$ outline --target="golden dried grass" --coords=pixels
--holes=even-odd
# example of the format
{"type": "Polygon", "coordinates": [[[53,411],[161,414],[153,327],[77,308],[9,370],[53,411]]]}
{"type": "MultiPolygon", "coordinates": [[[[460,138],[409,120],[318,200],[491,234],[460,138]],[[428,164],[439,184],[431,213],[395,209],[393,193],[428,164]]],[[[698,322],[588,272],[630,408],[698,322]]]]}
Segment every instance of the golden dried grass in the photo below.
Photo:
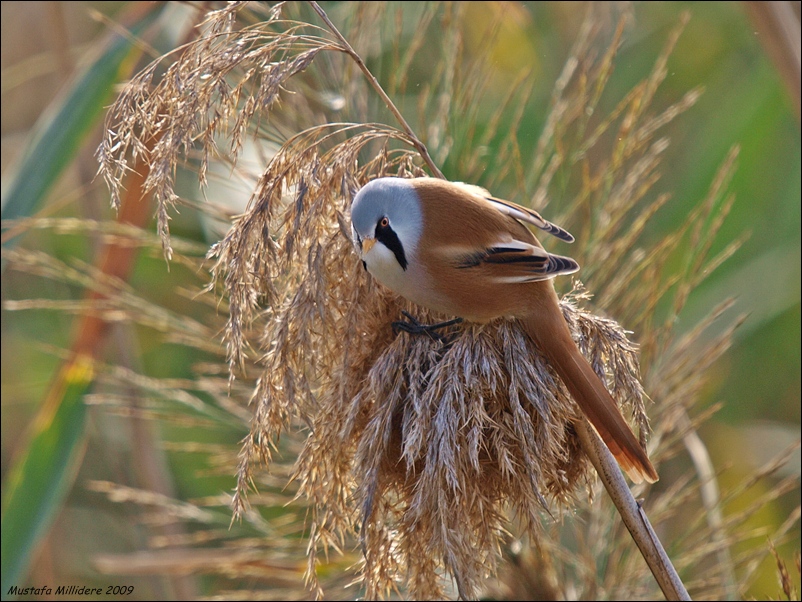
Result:
{"type": "MultiPolygon", "coordinates": [[[[177,166],[195,160],[202,185],[213,159],[235,164],[249,136],[280,145],[256,181],[249,206],[211,251],[213,284],[229,314],[223,330],[230,375],[206,374],[198,381],[224,405],[227,391],[241,400],[249,394],[254,413],[239,459],[234,512],[258,524],[245,499],[249,485],[293,479],[310,504],[307,579],[320,597],[324,580],[316,574],[320,554],[361,543],[364,596],[371,599],[400,591],[412,598],[441,598],[455,593],[466,599],[494,589],[486,577],[500,572],[497,595],[509,595],[523,570],[532,587],[560,596],[652,597],[655,588],[639,557],[627,554],[626,536],[604,502],[589,505],[595,486],[570,425],[577,410],[558,380],[514,322],[456,328],[447,342],[393,333],[390,323],[406,310],[425,320],[439,318],[385,292],[367,277],[351,248],[348,207],[356,189],[376,176],[424,174],[415,133],[381,123],[382,114],[341,43],[325,30],[301,19],[284,19],[282,3],[263,15],[238,2],[226,8],[209,14],[197,40],[170,57],[164,73],[156,62],[128,85],[110,111],[99,159],[114,202],[131,161],[143,157],[152,168],[147,185],[158,201],[158,228],[167,257],[174,251],[168,228],[177,166]],[[348,101],[335,122],[325,101],[333,80],[348,101]],[[291,470],[271,455],[283,435],[298,458],[291,470]],[[253,460],[270,461],[277,477],[261,475],[253,460]],[[567,508],[582,521],[560,520],[567,508]],[[159,138],[151,153],[142,141],[159,138]]],[[[477,105],[492,94],[483,58],[463,56],[462,5],[426,6],[387,89],[403,92],[413,55],[430,28],[440,26],[445,44],[433,71],[442,75],[418,95],[419,123],[430,153],[458,179],[484,184],[500,195],[512,190],[541,210],[550,200],[555,177],[572,182],[573,197],[549,204],[555,220],[578,232],[582,279],[595,294],[595,307],[637,331],[655,427],[652,456],[657,464],[680,451],[683,436],[696,428],[687,415],[705,381],[705,369],[728,349],[732,328],[705,345],[700,337],[721,311],[677,342],[672,323],[695,286],[737,247],[737,240],[717,257],[709,257],[711,243],[732,201],[725,190],[738,153],[726,159],[708,194],[682,228],[649,248],[640,248],[640,233],[670,197],[653,193],[667,139],[660,133],[699,96],[695,89],[669,107],[655,110],[651,104],[682,26],[672,33],[652,70],[605,117],[597,114],[624,32],[623,21],[605,43],[590,14],[556,83],[548,117],[533,154],[524,153],[515,135],[532,90],[522,75],[480,132],[472,125],[477,105]],[[492,140],[500,151],[490,159],[481,153],[492,140]],[[671,310],[657,308],[668,297],[671,310]],[[679,259],[681,271],[667,269],[679,259]]],[[[713,598],[729,588],[733,565],[751,568],[754,558],[711,557],[728,548],[742,516],[725,525],[710,522],[710,508],[698,508],[692,520],[682,514],[700,487],[690,477],[655,491],[649,500],[652,522],[681,521],[677,565],[685,572],[705,560],[705,577],[690,583],[695,596],[713,598]]],[[[617,323],[579,308],[591,302],[579,293],[563,300],[563,310],[581,348],[645,435],[648,431],[636,347],[617,323]]],[[[173,333],[187,346],[208,347],[208,328],[200,338],[180,318],[163,315],[114,282],[109,311],[122,311],[173,333]]],[[[351,46],[369,48],[368,31],[394,16],[384,3],[349,6],[351,46]]],[[[31,271],[96,287],[89,270],[67,270],[50,259],[18,250],[11,259],[31,271]]],[[[144,382],[133,375],[113,373],[115,378],[162,396],[181,396],[185,384],[144,382]]],[[[251,557],[224,569],[225,575],[249,574],[251,557]]],[[[276,534],[244,548],[269,549],[276,534]]],[[[272,504],[283,497],[275,492],[264,497],[272,504]]]]}

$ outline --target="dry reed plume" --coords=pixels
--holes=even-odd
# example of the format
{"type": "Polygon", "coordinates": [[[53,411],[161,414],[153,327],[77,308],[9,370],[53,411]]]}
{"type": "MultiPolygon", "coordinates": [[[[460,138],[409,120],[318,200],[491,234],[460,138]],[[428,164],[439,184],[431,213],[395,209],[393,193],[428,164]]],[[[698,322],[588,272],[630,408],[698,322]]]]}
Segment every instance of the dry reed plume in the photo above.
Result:
{"type": "MultiPolygon", "coordinates": [[[[116,199],[131,161],[144,158],[151,167],[147,185],[158,202],[158,227],[166,256],[182,255],[169,233],[169,210],[176,201],[175,172],[185,161],[196,166],[205,185],[210,162],[219,160],[236,165],[242,149],[253,143],[266,153],[266,166],[256,180],[248,207],[211,251],[213,289],[229,312],[223,332],[229,368],[228,388],[236,400],[249,396],[254,415],[239,458],[234,513],[255,521],[245,497],[252,484],[280,485],[280,475],[293,479],[310,505],[307,580],[319,597],[328,578],[316,574],[324,552],[362,547],[360,575],[366,599],[392,596],[395,590],[414,599],[470,598],[485,594],[515,596],[516,565],[549,596],[654,597],[656,589],[640,557],[627,553],[628,543],[605,500],[589,501],[599,491],[572,427],[578,411],[566,390],[515,321],[454,327],[446,341],[395,333],[390,325],[406,311],[425,322],[442,319],[384,291],[367,276],[351,246],[348,207],[358,187],[381,175],[425,175],[419,141],[451,178],[484,185],[497,195],[535,206],[579,236],[572,253],[582,265],[582,284],[563,298],[563,311],[582,350],[646,440],[648,432],[641,368],[655,429],[650,445],[655,463],[681,452],[683,436],[695,430],[688,413],[705,381],[705,369],[728,349],[732,328],[707,345],[699,345],[708,321],[677,342],[671,325],[694,287],[737,248],[737,241],[713,258],[708,251],[733,199],[726,192],[738,152],[724,161],[709,193],[679,231],[645,249],[639,235],[670,197],[653,192],[668,139],[661,134],[672,120],[695,103],[698,89],[660,111],[651,104],[682,26],[671,33],[651,72],[606,115],[597,114],[624,33],[624,20],[605,42],[590,13],[554,89],[545,125],[533,152],[521,148],[516,134],[533,90],[525,74],[513,82],[492,116],[479,116],[476,106],[494,94],[482,52],[466,55],[460,23],[467,8],[462,3],[419,6],[406,49],[393,48],[395,70],[384,88],[417,121],[418,132],[394,126],[344,44],[302,7],[280,4],[264,14],[246,3],[232,3],[207,17],[196,41],[150,66],[126,86],[110,111],[99,156],[102,174],[116,199]],[[445,43],[432,62],[432,79],[412,101],[407,93],[411,60],[436,27],[445,43]],[[289,475],[273,455],[282,436],[282,450],[298,454],[289,475]],[[640,350],[615,321],[598,316],[603,311],[637,333],[640,350]],[[594,563],[602,556],[613,569],[598,582],[594,563]],[[278,470],[275,478],[259,473],[257,458],[278,470]],[[491,141],[499,151],[493,158],[481,154],[491,141]],[[558,179],[570,197],[553,195],[558,179]],[[563,544],[566,537],[579,541],[577,551],[563,544]],[[567,509],[584,520],[562,519],[567,509]],[[150,153],[142,141],[159,139],[150,153]]],[[[714,597],[729,587],[733,567],[751,566],[752,558],[729,559],[726,552],[739,520],[717,525],[703,507],[672,544],[695,597],[714,597]],[[693,568],[704,559],[704,580],[693,568]]],[[[646,498],[651,519],[658,524],[683,518],[681,508],[697,495],[699,484],[663,483],[646,498]]],[[[350,23],[346,37],[354,49],[371,48],[371,32],[393,15],[384,2],[347,6],[350,23]]],[[[212,323],[198,337],[183,323],[184,344],[208,348],[212,323]]],[[[207,380],[207,389],[224,400],[223,374],[207,380]]],[[[44,269],[21,253],[12,259],[44,269]]],[[[487,40],[498,34],[499,22],[489,25],[487,40]]],[[[129,312],[136,302],[117,295],[129,312]]],[[[220,571],[237,575],[236,563],[220,571]]]]}

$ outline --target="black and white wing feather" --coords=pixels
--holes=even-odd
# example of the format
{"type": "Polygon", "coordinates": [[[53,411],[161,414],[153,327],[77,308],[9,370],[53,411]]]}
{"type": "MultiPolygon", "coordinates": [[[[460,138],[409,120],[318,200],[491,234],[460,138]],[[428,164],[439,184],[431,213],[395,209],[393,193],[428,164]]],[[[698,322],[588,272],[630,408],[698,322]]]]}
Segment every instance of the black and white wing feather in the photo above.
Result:
{"type": "Polygon", "coordinates": [[[520,241],[515,240],[496,244],[479,251],[458,255],[455,259],[457,267],[468,270],[482,270],[484,276],[498,283],[523,283],[549,279],[559,275],[574,273],[579,270],[579,264],[572,258],[551,254],[539,247],[520,241]]]}

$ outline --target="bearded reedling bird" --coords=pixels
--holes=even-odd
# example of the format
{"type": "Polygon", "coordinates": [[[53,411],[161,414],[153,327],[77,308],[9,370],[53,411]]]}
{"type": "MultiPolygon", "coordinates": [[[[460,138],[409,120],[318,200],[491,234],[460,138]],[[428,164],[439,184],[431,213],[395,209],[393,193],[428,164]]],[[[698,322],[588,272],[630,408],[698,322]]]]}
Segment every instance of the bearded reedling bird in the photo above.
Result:
{"type": "Polygon", "coordinates": [[[351,207],[352,231],[363,265],[376,280],[396,293],[421,306],[443,313],[482,323],[501,317],[517,318],[563,381],[571,395],[633,483],[656,482],[658,476],[648,457],[626,422],[609,392],[576,346],[561,311],[551,279],[558,275],[576,272],[580,266],[572,259],[547,253],[523,221],[568,242],[575,240],[568,232],[542,218],[537,212],[491,196],[483,188],[431,178],[408,179],[385,177],[371,181],[356,194],[351,207]]]}

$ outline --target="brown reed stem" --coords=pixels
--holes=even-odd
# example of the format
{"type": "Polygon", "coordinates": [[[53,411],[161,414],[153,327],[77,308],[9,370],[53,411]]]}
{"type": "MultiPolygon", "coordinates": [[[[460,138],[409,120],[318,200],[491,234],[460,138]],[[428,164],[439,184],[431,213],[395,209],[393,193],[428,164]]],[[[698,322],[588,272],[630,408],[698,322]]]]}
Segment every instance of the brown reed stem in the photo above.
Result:
{"type": "Polygon", "coordinates": [[[575,427],[583,450],[587,454],[631,535],[639,549],[667,600],[692,600],[641,506],[634,498],[618,465],[612,454],[586,420],[576,422],[575,427]]]}

